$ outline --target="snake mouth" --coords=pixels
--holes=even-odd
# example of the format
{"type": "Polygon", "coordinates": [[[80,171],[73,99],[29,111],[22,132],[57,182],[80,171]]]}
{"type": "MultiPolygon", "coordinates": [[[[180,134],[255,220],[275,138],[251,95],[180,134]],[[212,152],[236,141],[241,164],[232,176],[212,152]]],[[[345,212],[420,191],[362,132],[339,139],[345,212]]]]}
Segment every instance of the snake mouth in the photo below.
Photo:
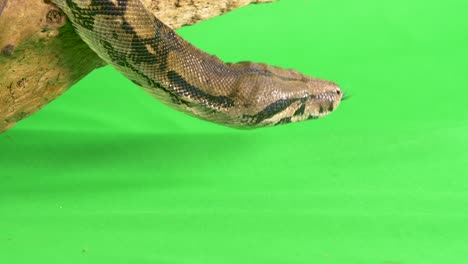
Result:
{"type": "Polygon", "coordinates": [[[326,116],[335,110],[339,105],[343,97],[343,94],[339,88],[318,94],[314,96],[310,102],[308,115],[305,119],[315,119],[326,116]]]}

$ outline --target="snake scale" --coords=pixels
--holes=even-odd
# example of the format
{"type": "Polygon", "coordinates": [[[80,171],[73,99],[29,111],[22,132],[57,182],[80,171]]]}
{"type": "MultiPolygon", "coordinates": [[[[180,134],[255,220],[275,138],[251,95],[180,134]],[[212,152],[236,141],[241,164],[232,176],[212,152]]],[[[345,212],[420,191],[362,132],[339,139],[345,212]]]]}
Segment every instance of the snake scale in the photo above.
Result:
{"type": "Polygon", "coordinates": [[[114,67],[133,82],[164,103],[176,109],[205,120],[236,128],[253,128],[283,124],[322,117],[336,109],[343,98],[343,94],[338,86],[332,82],[306,76],[296,71],[252,62],[225,63],[216,57],[198,49],[178,35],[171,29],[149,12],[139,0],[51,0],[67,15],[76,31],[87,44],[105,61],[114,67]]]}

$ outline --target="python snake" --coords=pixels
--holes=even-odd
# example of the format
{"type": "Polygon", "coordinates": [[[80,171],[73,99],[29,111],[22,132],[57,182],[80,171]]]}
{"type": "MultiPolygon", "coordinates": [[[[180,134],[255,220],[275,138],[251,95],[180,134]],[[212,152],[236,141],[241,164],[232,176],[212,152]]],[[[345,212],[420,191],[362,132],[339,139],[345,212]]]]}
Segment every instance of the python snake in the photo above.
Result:
{"type": "Polygon", "coordinates": [[[67,15],[76,31],[87,44],[105,61],[156,98],[173,108],[202,119],[236,128],[254,128],[281,124],[322,117],[336,109],[343,98],[343,93],[335,83],[306,76],[296,71],[252,62],[224,63],[219,59],[198,49],[182,38],[147,10],[139,0],[51,0],[67,15]]]}

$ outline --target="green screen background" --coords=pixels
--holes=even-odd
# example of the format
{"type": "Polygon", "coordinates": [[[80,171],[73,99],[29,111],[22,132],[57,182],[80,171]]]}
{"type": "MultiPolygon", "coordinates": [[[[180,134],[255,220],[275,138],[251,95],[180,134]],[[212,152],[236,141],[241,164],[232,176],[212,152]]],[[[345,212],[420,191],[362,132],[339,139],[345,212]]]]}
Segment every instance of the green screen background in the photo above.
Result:
{"type": "Polygon", "coordinates": [[[177,32],[199,47],[228,61],[252,60],[295,69],[310,75],[336,81],[351,97],[332,114],[323,119],[251,131],[240,131],[201,121],[177,112],[156,101],[110,67],[95,71],[41,111],[0,136],[0,259],[5,263],[159,263],[167,264],[249,263],[380,263],[384,264],[429,263],[468,263],[468,155],[467,86],[468,2],[460,0],[432,1],[403,1],[283,0],[277,3],[250,6],[177,32]]]}

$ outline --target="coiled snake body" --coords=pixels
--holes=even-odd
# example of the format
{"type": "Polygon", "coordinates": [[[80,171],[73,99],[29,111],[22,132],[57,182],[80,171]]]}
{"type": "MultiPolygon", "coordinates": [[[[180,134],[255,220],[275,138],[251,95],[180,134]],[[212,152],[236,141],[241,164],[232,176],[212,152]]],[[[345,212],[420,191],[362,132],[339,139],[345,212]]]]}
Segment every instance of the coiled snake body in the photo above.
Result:
{"type": "Polygon", "coordinates": [[[149,12],[139,0],[51,0],[64,11],[83,40],[104,60],[155,97],[171,107],[202,119],[237,128],[253,128],[293,122],[321,117],[336,109],[344,95],[335,83],[306,76],[296,71],[283,69],[277,67],[249,62],[232,63],[224,63],[216,57],[203,52],[183,39],[149,12]]]}

